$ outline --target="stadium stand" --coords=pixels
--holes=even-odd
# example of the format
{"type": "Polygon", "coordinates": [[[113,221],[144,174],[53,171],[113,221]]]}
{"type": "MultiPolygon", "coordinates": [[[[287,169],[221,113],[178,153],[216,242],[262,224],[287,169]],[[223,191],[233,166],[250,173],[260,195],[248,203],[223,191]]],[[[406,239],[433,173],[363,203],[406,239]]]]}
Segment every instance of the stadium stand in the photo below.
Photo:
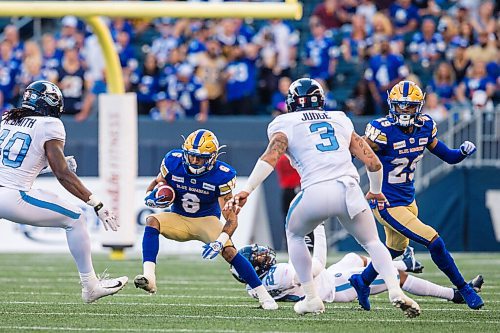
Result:
{"type": "MultiPolygon", "coordinates": [[[[452,109],[472,106],[474,99],[478,104],[497,106],[499,99],[499,41],[498,6],[493,1],[405,0],[388,1],[352,0],[304,0],[304,15],[301,21],[223,19],[219,20],[196,20],[163,18],[156,20],[108,20],[123,69],[127,90],[138,93],[139,115],[169,122],[186,117],[200,117],[208,102],[209,115],[269,115],[275,110],[272,100],[282,77],[294,78],[305,76],[321,79],[329,93],[329,107],[345,110],[352,118],[361,115],[382,115],[386,110],[386,90],[399,79],[410,78],[425,87],[431,106],[427,111],[444,120],[452,109]]],[[[98,44],[87,26],[75,17],[68,16],[60,20],[42,20],[40,31],[35,28],[19,30],[19,26],[5,20],[0,21],[0,107],[4,110],[17,104],[26,83],[35,79],[45,78],[57,83],[62,89],[67,101],[67,116],[82,121],[96,115],[95,96],[106,90],[104,67],[98,44]]]]}

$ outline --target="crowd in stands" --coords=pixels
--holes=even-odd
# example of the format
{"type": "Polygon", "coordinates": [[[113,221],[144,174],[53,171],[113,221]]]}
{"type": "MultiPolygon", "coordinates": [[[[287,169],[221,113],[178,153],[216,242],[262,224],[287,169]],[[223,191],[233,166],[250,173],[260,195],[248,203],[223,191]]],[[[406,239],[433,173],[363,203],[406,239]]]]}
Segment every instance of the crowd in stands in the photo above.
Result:
{"type": "MultiPolygon", "coordinates": [[[[500,98],[500,55],[499,50],[500,22],[495,2],[491,0],[326,0],[322,1],[303,1],[304,6],[313,6],[311,15],[305,16],[301,23],[281,20],[253,21],[238,19],[205,20],[164,18],[153,20],[107,19],[123,71],[126,89],[137,93],[139,114],[166,121],[190,117],[202,122],[212,115],[234,115],[279,114],[285,111],[285,95],[292,79],[306,75],[321,81],[327,95],[326,109],[342,109],[350,115],[384,115],[387,111],[387,90],[404,78],[417,82],[427,92],[424,110],[440,122],[453,110],[493,109],[500,98]]],[[[65,113],[82,121],[95,114],[96,95],[106,91],[105,65],[97,39],[83,21],[67,15],[49,32],[44,33],[41,40],[28,39],[23,41],[15,25],[7,24],[0,35],[0,108],[4,110],[17,105],[25,86],[33,80],[46,79],[59,84],[65,98],[65,113]]]]}

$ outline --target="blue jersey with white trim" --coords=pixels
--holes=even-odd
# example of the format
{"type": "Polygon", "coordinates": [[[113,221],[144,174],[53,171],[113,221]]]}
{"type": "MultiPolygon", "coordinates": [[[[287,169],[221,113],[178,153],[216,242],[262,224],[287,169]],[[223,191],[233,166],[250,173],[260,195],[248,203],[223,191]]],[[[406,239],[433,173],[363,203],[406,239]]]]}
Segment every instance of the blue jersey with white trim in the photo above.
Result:
{"type": "Polygon", "coordinates": [[[170,186],[174,187],[176,195],[175,199],[171,207],[171,211],[180,215],[188,217],[196,217],[215,216],[220,219],[221,209],[218,202],[218,197],[231,193],[234,188],[236,179],[236,171],[228,164],[217,160],[214,166],[210,171],[200,175],[194,175],[187,171],[184,162],[182,150],[177,149],[171,151],[165,155],[161,165],[160,172],[170,186]]]}
{"type": "Polygon", "coordinates": [[[380,118],[372,121],[366,126],[365,136],[372,141],[377,144],[379,148],[376,152],[383,165],[383,183],[382,190],[387,199],[392,207],[399,206],[406,206],[412,203],[415,199],[414,174],[417,163],[423,158],[423,154],[426,146],[432,142],[437,134],[437,128],[435,123],[429,115],[421,115],[419,120],[423,121],[423,126],[419,127],[415,126],[412,133],[405,133],[401,127],[392,123],[386,118],[380,118]]]}

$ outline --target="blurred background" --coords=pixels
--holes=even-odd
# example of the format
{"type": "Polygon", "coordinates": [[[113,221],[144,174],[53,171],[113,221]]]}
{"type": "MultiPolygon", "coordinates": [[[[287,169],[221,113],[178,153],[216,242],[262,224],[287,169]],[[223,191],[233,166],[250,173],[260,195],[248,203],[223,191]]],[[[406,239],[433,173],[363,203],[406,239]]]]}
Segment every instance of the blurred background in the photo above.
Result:
{"type": "MultiPolygon", "coordinates": [[[[358,133],[363,135],[365,126],[371,119],[385,116],[387,112],[387,90],[402,79],[414,80],[427,94],[423,110],[438,123],[439,139],[456,148],[465,140],[474,141],[479,151],[459,166],[451,167],[426,153],[415,175],[421,219],[438,229],[452,251],[500,251],[500,99],[499,4],[494,1],[458,0],[303,0],[304,15],[301,21],[233,19],[204,20],[163,18],[157,19],[104,19],[110,29],[123,71],[126,90],[137,94],[139,143],[139,177],[156,176],[162,158],[168,150],[181,147],[182,138],[197,128],[206,128],[215,132],[221,143],[227,145],[221,159],[233,165],[241,176],[247,176],[267,144],[266,128],[272,118],[286,112],[285,97],[291,81],[303,76],[319,80],[326,91],[326,110],[343,110],[352,120],[358,133]]],[[[74,155],[79,162],[78,176],[98,177],[98,95],[107,91],[104,60],[97,39],[83,21],[71,15],[60,19],[45,19],[25,17],[0,18],[0,108],[2,112],[17,105],[26,85],[35,80],[46,79],[58,84],[65,98],[65,112],[62,117],[67,132],[66,155],[74,155]]],[[[269,234],[269,243],[278,250],[285,250],[284,218],[288,203],[299,190],[300,180],[285,158],[264,185],[260,210],[265,212],[265,225],[256,221],[249,239],[262,239],[261,233],[269,234]]],[[[332,248],[343,251],[359,249],[352,238],[345,233],[336,221],[330,221],[329,241],[332,248]]],[[[144,211],[138,211],[137,226],[142,226],[144,211]]],[[[360,168],[362,184],[366,184],[364,169],[360,168]]]]}

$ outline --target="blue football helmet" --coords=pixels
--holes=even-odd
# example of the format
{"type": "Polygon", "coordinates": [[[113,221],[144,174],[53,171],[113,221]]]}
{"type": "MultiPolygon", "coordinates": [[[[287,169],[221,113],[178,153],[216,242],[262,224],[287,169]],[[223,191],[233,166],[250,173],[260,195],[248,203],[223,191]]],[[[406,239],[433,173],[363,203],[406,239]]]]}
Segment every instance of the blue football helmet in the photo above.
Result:
{"type": "MultiPolygon", "coordinates": [[[[252,244],[243,247],[237,252],[247,259],[255,270],[259,278],[262,279],[269,271],[272,266],[276,264],[276,252],[271,248],[267,246],[262,246],[256,244],[252,244]]],[[[238,281],[242,283],[246,283],[246,281],[240,277],[235,268],[231,264],[230,269],[232,274],[238,281]]]]}
{"type": "Polygon", "coordinates": [[[21,105],[22,108],[25,108],[45,116],[60,118],[64,105],[63,96],[59,88],[54,84],[48,81],[40,80],[32,83],[27,87],[24,93],[21,105]]]}
{"type": "Polygon", "coordinates": [[[325,95],[322,87],[317,81],[309,78],[303,78],[296,80],[290,85],[287,96],[286,103],[288,112],[292,112],[308,110],[322,110],[325,102],[325,95]]]}

